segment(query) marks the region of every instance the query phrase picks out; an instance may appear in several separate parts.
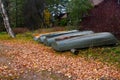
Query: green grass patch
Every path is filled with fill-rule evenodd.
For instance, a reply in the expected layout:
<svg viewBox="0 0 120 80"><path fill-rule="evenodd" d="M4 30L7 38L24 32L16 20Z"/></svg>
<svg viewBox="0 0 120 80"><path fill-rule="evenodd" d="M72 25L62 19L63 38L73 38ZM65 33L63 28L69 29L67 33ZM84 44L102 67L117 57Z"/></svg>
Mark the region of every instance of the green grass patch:
<svg viewBox="0 0 120 80"><path fill-rule="evenodd" d="M0 40L5 41L13 41L18 42L16 41L21 42L32 42L36 43L33 39L32 32L27 32L23 34L17 34L15 38L10 37L10 35L5 32L0 32Z"/></svg>
<svg viewBox="0 0 120 80"><path fill-rule="evenodd" d="M90 60L88 59L98 60L104 63L106 63L106 62L110 64L110 65L114 65L120 68L120 45L119 45L115 47L105 47L95 48L91 48L83 50L80 50L78 56L84 57L85 59Z"/></svg>
<svg viewBox="0 0 120 80"><path fill-rule="evenodd" d="M29 41L33 41L33 37L31 32L29 32L22 34L18 34L16 35L16 39L21 40Z"/></svg>
<svg viewBox="0 0 120 80"><path fill-rule="evenodd" d="M0 40L8 40L12 38L5 32L0 32Z"/></svg>

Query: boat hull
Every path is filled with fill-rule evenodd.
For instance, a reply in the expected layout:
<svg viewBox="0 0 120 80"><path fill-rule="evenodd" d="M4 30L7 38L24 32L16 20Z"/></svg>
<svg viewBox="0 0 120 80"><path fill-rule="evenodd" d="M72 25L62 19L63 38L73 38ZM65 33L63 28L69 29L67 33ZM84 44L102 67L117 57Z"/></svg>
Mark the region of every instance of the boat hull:
<svg viewBox="0 0 120 80"><path fill-rule="evenodd" d="M74 49L78 49L91 47L98 46L103 46L116 44L118 41L114 36L115 35L111 35L113 34L106 32L102 32L104 33L96 33L82 36L78 37L76 37L68 39L61 40L57 41L57 40L52 43L52 48L56 50L57 51L64 51Z"/></svg>
<svg viewBox="0 0 120 80"><path fill-rule="evenodd" d="M53 33L48 34L44 34L39 37L38 41L42 43L43 43L46 38L51 38L56 36L60 36L60 35L72 33L79 32L79 30L72 30L70 31L66 31Z"/></svg>
<svg viewBox="0 0 120 80"><path fill-rule="evenodd" d="M44 44L48 46L52 46L50 45L55 41L53 40L58 39L61 40L59 39L71 38L85 35L95 33L92 31L79 31L81 32L71 33L62 35L49 38L47 38L44 40Z"/></svg>

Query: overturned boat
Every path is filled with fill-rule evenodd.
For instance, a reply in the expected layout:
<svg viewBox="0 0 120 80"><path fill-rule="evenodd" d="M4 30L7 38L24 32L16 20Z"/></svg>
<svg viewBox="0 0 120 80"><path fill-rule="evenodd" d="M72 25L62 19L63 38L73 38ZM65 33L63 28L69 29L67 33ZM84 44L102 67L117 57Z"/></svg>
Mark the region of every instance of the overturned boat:
<svg viewBox="0 0 120 80"><path fill-rule="evenodd" d="M78 30L72 30L70 31L65 31L52 33L48 34L44 34L39 37L38 40L39 41L42 43L44 42L45 38L49 38L62 35L64 34L75 33L80 31Z"/></svg>
<svg viewBox="0 0 120 80"><path fill-rule="evenodd" d="M77 37L90 34L95 33L92 31L79 31L81 32L71 33L70 33L58 36L52 37L48 38L50 37L46 37L44 41L44 44L48 46L52 46L51 45L54 41L55 39L59 39L68 38Z"/></svg>
<svg viewBox="0 0 120 80"><path fill-rule="evenodd" d="M65 39L56 39L52 44L52 48L56 50L57 51L64 51L74 49L86 48L90 47L101 46L113 45L117 43L118 43L118 41L113 34L112 34L108 32L103 32L101 33L97 33L81 36L76 37L72 37Z"/></svg>

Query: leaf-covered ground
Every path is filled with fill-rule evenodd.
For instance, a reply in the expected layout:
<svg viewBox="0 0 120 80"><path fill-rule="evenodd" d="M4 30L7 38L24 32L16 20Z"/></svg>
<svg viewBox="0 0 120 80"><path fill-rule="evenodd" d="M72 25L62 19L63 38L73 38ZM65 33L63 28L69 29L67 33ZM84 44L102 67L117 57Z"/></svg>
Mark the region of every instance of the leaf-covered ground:
<svg viewBox="0 0 120 80"><path fill-rule="evenodd" d="M120 69L105 62L104 63L99 60L95 59L93 59L92 54L93 51L94 53L94 49L90 50L90 49L78 52L81 54L87 53L89 54L87 60L85 56L76 55L72 54L69 52L55 52L52 48L44 46L43 44L37 43L34 40L33 42L31 37L23 38L30 35L28 34L22 36L22 37L18 35L16 39L12 39L3 34L1 34L5 36L3 37L2 38L0 34L0 79L3 80L120 80ZM97 49L98 52L95 52L99 54L103 48Z"/></svg>
<svg viewBox="0 0 120 80"><path fill-rule="evenodd" d="M49 47L45 47L44 45L40 44L35 44L31 42L17 42L13 40L14 41L0 41L0 78L3 80L7 80L11 79L18 80L27 80L25 79L33 80L91 80L91 79L93 80L105 78L113 79L120 79L120 70L112 66L105 64L102 63L98 61L90 60L89 61L81 57L75 56L68 52L66 52L63 54L58 54L53 50ZM59 75L59 76L57 75L58 73ZM45 73L46 71L46 75ZM62 78L63 76L63 79Z"/></svg>

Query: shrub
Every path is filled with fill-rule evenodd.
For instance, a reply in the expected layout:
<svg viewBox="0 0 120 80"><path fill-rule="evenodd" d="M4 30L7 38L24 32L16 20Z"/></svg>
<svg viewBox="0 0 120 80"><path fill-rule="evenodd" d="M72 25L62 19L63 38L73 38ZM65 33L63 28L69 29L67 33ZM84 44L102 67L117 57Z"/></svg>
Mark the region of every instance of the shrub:
<svg viewBox="0 0 120 80"><path fill-rule="evenodd" d="M64 18L60 20L59 25L62 26L66 26L67 24L67 20L68 19Z"/></svg>
<svg viewBox="0 0 120 80"><path fill-rule="evenodd" d="M25 28L14 28L13 31L15 34L24 33L29 31L29 29Z"/></svg>
<svg viewBox="0 0 120 80"><path fill-rule="evenodd" d="M90 1L88 0L71 0L69 3L68 8L67 8L69 13L69 17L72 25L76 26L80 25L78 24L82 21L83 15L84 17L87 13L88 15L88 10L89 10L93 7Z"/></svg>

